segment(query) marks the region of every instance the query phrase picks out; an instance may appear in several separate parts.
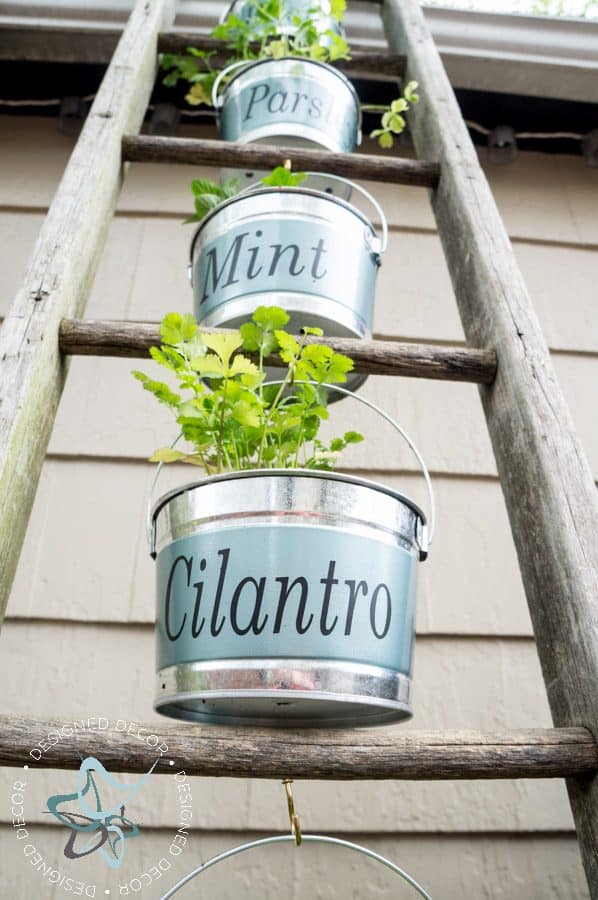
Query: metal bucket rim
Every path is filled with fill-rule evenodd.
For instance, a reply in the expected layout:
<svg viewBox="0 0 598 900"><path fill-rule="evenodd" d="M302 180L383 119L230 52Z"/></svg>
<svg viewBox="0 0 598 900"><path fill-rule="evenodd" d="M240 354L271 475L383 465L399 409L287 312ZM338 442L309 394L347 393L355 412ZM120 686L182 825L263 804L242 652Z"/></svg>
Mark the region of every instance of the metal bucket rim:
<svg viewBox="0 0 598 900"><path fill-rule="evenodd" d="M240 67L222 89L222 93L225 94L227 90L237 79L250 70L265 64L274 64L286 62L294 62L299 61L317 67L325 69L328 73L338 78L349 90L356 107L357 112L358 124L360 127L362 118L360 102L358 95L353 85L344 73L335 68L330 64L302 56L284 56L279 58L267 57L258 60L248 61L246 66L242 68Z"/></svg>
<svg viewBox="0 0 598 900"><path fill-rule="evenodd" d="M405 495L373 480L338 472L309 469L298 469L274 468L270 469L246 469L206 476L201 479L186 483L165 493L156 500L153 506L151 514L151 522L154 526L160 512L172 499L196 488L209 484L252 477L265 477L269 476L280 477L308 477L347 483L353 485L368 488L387 495L412 509L420 519L422 525L426 525L427 521L425 513L415 502Z"/></svg>
<svg viewBox="0 0 598 900"><path fill-rule="evenodd" d="M300 186L291 186L273 187L265 184L262 188L257 188L250 193L242 192L221 202L205 216L199 224L191 241L190 250L190 264L193 264L195 246L198 238L203 229L224 209L240 201L266 194L278 194L289 192L316 197L337 204L353 215L369 228L374 238L377 237L376 231L369 218L357 208L343 199L319 190ZM342 180L352 184L348 179L338 178Z"/></svg>

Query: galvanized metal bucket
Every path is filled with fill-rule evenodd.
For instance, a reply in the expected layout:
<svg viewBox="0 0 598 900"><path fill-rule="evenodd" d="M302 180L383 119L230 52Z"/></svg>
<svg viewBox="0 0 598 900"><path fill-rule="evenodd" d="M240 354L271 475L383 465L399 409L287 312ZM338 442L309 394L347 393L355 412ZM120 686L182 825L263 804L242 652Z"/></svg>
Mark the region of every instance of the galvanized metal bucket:
<svg viewBox="0 0 598 900"><path fill-rule="evenodd" d="M328 336L370 338L372 329L376 274L387 243L387 224L379 204L360 185L352 184L353 189L362 194L373 204L381 223L380 238L370 220L355 207L336 197L306 188L260 188L242 193L218 206L200 224L191 243L189 273L194 295L195 316L200 325L235 328L249 319L258 305L277 305L287 310L291 318L289 329L298 333L303 326L320 326ZM361 375L352 375L350 385L353 389L366 378Z"/></svg>
<svg viewBox="0 0 598 900"><path fill-rule="evenodd" d="M268 470L244 471L208 477L165 494L148 511L148 537L157 568L157 661L156 710L164 715L199 722L288 726L357 726L387 723L411 717L410 697L418 562L426 558L434 527L434 500L429 475L419 452L397 423L362 397L355 398L380 412L409 443L423 469L430 496L431 519L429 536L424 513L409 498L380 484L353 476L310 470Z"/></svg>
<svg viewBox="0 0 598 900"><path fill-rule="evenodd" d="M329 65L306 59L285 58L281 59L266 59L250 64L243 62L233 64L222 71L213 85L212 101L219 114L220 135L224 141L261 142L279 145L292 145L349 153L361 142L361 110L355 89L344 75ZM227 81L236 68L236 73Z"/></svg>
<svg viewBox="0 0 598 900"><path fill-rule="evenodd" d="M344 38L345 34L343 26L331 13L329 0L285 0L283 14L279 21L278 33L282 35L292 35L296 33L297 27L295 20L298 16L302 21L308 18L312 20L320 33L330 30ZM234 0L220 18L223 23L229 16L233 14L245 22L252 24L259 30L258 3L254 0ZM321 11L313 15L311 11L316 7Z"/></svg>

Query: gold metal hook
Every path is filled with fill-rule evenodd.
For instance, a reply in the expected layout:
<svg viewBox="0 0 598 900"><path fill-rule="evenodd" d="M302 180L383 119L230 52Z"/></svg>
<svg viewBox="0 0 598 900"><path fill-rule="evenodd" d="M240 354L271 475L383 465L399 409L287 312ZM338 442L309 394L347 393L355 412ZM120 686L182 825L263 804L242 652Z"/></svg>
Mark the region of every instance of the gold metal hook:
<svg viewBox="0 0 598 900"><path fill-rule="evenodd" d="M291 831L294 837L297 846L301 845L302 839L301 830L298 816L295 812L293 795L292 790L292 779L285 779L281 782L284 785L287 799L288 810L291 827Z"/></svg>

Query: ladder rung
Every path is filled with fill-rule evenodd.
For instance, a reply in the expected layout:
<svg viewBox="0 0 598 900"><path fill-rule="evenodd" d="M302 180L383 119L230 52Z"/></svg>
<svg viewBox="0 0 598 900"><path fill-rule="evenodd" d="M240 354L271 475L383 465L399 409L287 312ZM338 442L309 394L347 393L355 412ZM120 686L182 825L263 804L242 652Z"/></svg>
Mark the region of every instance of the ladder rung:
<svg viewBox="0 0 598 900"><path fill-rule="evenodd" d="M342 338L308 338L305 340L325 343L338 352L344 353L354 359L356 371L371 374L387 375L488 384L493 381L498 366L494 350L488 350L387 341L366 341ZM146 356L149 348L160 343L159 327L156 323L101 320L84 320L62 319L59 332L59 343L61 352L68 355L83 355L140 358ZM205 328L206 332L222 330Z"/></svg>
<svg viewBox="0 0 598 900"><path fill-rule="evenodd" d="M373 50L369 48L360 49L358 45L351 45L351 60L338 60L333 63L334 67L344 71L368 76L397 77L404 74L406 67L406 59L404 55L395 54L379 49ZM163 53L169 52L178 53L184 52L188 46L192 46L198 49L212 51L216 54L210 58L211 65L217 65L225 63L231 56L231 51L227 50L225 42L194 33L172 32L160 34L158 40L158 52Z"/></svg>
<svg viewBox="0 0 598 900"><path fill-rule="evenodd" d="M171 759L189 775L268 778L299 778L349 780L393 779L412 780L551 778L590 775L598 770L598 748L590 732L584 728L536 729L500 732L455 731L405 731L378 729L371 731L344 729L340 731L220 728L191 725L165 726L152 724L136 726L142 735L155 735L167 747L157 771L172 772ZM73 721L61 722L7 715L0 717L0 765L22 767L25 761L40 768L77 769L83 756L95 756L112 772L147 772L156 760L155 739L143 743L136 734L109 728L96 731L72 729ZM33 763L30 750L58 729L62 739ZM71 725L72 734L62 731L63 725Z"/></svg>
<svg viewBox="0 0 598 900"><path fill-rule="evenodd" d="M274 147L213 140L135 135L123 136L122 147L123 160L133 162L170 163L223 166L253 169L270 169L283 164L287 158L291 159L295 169L329 173L355 179L362 179L433 188L437 185L440 175L439 163L433 162L365 154L348 154L291 147Z"/></svg>

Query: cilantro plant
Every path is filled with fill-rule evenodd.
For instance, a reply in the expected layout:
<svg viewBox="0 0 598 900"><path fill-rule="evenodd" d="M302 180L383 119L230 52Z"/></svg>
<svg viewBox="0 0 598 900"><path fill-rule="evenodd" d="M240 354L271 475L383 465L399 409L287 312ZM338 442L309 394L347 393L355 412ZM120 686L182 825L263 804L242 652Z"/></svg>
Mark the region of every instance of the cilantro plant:
<svg viewBox="0 0 598 900"><path fill-rule="evenodd" d="M343 383L353 367L352 360L325 345L298 340L283 329L290 319L279 307L258 307L250 321L236 331L220 334L202 333L192 315L168 314L161 323L161 347L151 347L150 353L155 362L172 373L178 383L178 392L138 371L132 373L156 399L170 408L192 449L188 452L166 447L156 450L150 460L162 462L181 461L202 467L209 474L246 469L273 468L301 468L330 470L345 447L364 438L352 430L326 444L317 437L321 422L328 418L327 391L321 383ZM277 356L284 369L281 385L264 385L266 357ZM322 335L321 329L305 328L303 334ZM249 358L241 350L250 352L257 362Z"/></svg>
<svg viewBox="0 0 598 900"><path fill-rule="evenodd" d="M394 136L399 134L406 128L406 121L403 115L412 106L419 101L419 96L416 92L419 83L411 80L405 87L402 95L391 102L389 106L377 105L363 105L361 110L372 112L382 112L381 121L381 127L372 131L370 137L377 138L381 148L388 149L392 147L394 142Z"/></svg>
<svg viewBox="0 0 598 900"><path fill-rule="evenodd" d="M231 55L222 66L213 67L211 59L216 53L189 47L184 54L164 54L161 67L168 72L163 81L166 86L175 86L179 80L188 82L191 86L185 98L190 105L212 104L212 88L221 69L240 60L252 61L266 58L301 57L326 62L349 58L347 42L331 29L322 27L323 17L321 8L316 4L301 15L293 13L293 4L287 0L247 0L242 17L232 14L212 31L211 36L224 42ZM340 22L345 11L345 0L330 0L331 16Z"/></svg>

